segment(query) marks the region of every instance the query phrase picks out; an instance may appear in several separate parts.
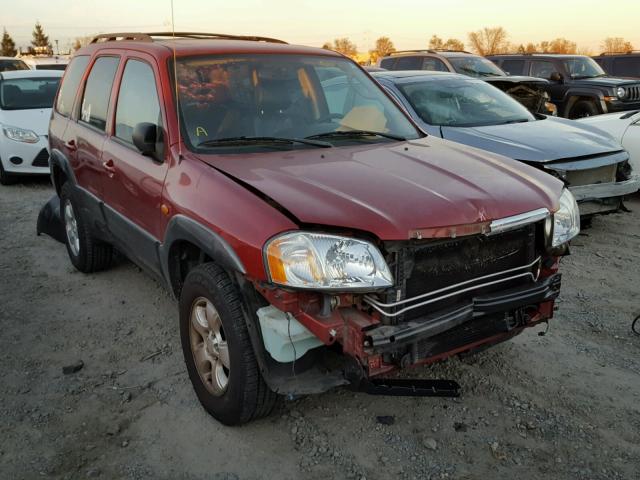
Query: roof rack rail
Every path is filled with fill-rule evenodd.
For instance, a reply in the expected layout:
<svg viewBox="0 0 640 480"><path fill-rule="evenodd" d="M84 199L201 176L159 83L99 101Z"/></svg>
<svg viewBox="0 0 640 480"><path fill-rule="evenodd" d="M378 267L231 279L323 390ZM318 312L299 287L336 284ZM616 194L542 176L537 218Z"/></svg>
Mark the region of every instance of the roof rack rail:
<svg viewBox="0 0 640 480"><path fill-rule="evenodd" d="M390 53L389 56L392 56L397 54L412 53L436 53L435 50L429 49L415 49L411 50L398 50Z"/></svg>
<svg viewBox="0 0 640 480"><path fill-rule="evenodd" d="M395 51L389 54L390 57L397 54L414 53L428 53L435 54L443 52L447 52L462 53L470 54L472 53L464 50L450 49L416 49L412 50L403 50Z"/></svg>
<svg viewBox="0 0 640 480"><path fill-rule="evenodd" d="M611 52L603 52L599 55L601 56L614 55L633 54L636 53L640 53L640 50L627 50L629 51Z"/></svg>
<svg viewBox="0 0 640 480"><path fill-rule="evenodd" d="M93 44L98 43L118 41L137 41L152 42L158 38L175 38L204 39L224 39L250 41L259 41L273 43L288 44L285 41L268 37L235 35L214 33L196 32L152 32L148 33L138 32L122 32L118 33L101 34L94 36L90 43Z"/></svg>

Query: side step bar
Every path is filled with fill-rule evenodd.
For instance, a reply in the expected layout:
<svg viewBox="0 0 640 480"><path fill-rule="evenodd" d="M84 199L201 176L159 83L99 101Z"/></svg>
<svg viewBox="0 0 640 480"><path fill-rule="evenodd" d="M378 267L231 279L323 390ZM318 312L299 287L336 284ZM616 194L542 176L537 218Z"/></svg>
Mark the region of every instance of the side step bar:
<svg viewBox="0 0 640 480"><path fill-rule="evenodd" d="M451 380L417 379L362 379L358 384L354 385L356 390L373 395L405 396L426 397L460 397L460 385L456 382Z"/></svg>

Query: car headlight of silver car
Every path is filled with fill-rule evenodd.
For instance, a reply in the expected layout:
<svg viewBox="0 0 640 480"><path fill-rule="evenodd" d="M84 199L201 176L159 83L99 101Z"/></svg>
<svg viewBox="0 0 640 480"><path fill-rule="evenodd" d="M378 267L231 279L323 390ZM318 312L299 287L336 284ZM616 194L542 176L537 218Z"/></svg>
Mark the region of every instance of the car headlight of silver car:
<svg viewBox="0 0 640 480"><path fill-rule="evenodd" d="M393 286L393 278L385 261L377 247L370 242L353 238L312 232L289 232L273 238L265 245L264 252L269 275L272 282L285 286L309 289L327 289L331 290L368 289Z"/></svg>
<svg viewBox="0 0 640 480"><path fill-rule="evenodd" d="M567 242L576 236L580 231L580 215L577 203L573 195L569 190L564 188L559 201L560 205L559 209L553 214L553 222L552 247L557 247Z"/></svg>
<svg viewBox="0 0 640 480"><path fill-rule="evenodd" d="M37 143L40 137L34 132L30 130L24 129L18 127L8 126L4 126L3 129L5 136L10 139L18 142L31 143Z"/></svg>
<svg viewBox="0 0 640 480"><path fill-rule="evenodd" d="M626 89L623 87L617 87L616 90L616 94L618 98L624 98L626 95Z"/></svg>

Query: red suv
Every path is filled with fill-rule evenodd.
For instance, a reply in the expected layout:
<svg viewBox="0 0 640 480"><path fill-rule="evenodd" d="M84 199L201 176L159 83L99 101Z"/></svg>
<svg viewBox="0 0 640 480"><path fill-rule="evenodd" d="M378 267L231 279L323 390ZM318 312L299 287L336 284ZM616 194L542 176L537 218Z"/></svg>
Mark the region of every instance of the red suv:
<svg viewBox="0 0 640 480"><path fill-rule="evenodd" d="M58 93L50 126L51 173L57 194L42 210L38 229L64 240L72 263L83 273L106 269L116 248L163 283L179 300L181 339L188 373L201 404L226 425L242 423L269 414L278 396L317 393L348 383L370 391L377 378L399 368L428 363L495 344L551 317L560 286L559 257L578 230L579 215L574 199L559 180L531 167L485 152L424 135L371 77L351 60L328 50L295 46L267 38L181 33L172 38L167 34L118 34L98 36L71 60Z"/></svg>

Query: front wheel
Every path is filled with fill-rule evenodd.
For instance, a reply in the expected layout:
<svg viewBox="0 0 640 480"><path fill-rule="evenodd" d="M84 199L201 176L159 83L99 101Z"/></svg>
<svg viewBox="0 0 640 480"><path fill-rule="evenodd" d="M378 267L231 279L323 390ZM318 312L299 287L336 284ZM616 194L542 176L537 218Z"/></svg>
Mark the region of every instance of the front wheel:
<svg viewBox="0 0 640 480"><path fill-rule="evenodd" d="M571 109L568 116L571 119L585 118L588 117L598 115L599 113L597 105L592 101L582 100L575 103Z"/></svg>
<svg viewBox="0 0 640 480"><path fill-rule="evenodd" d="M208 413L225 425L237 425L268 415L275 405L278 396L268 388L260 373L242 311L240 295L225 271L213 263L206 263L196 267L189 272L184 282L180 297L180 328L182 348L189 376L198 399Z"/></svg>

